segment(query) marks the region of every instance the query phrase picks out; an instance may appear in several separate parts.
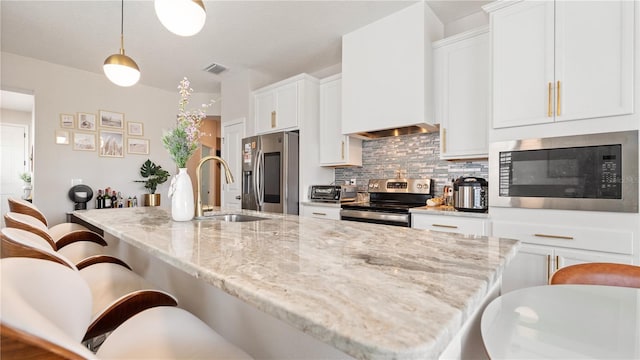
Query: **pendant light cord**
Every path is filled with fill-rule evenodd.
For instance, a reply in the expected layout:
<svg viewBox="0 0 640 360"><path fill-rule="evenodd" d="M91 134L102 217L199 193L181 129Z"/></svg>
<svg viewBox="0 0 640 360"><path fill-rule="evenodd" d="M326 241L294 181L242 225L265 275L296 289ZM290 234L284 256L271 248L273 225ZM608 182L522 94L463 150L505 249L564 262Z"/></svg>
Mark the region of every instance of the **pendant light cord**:
<svg viewBox="0 0 640 360"><path fill-rule="evenodd" d="M120 52L123 56L124 54L124 48L123 31L123 19L124 13L123 8L124 4L124 0L121 0L121 39L120 37L121 43Z"/></svg>

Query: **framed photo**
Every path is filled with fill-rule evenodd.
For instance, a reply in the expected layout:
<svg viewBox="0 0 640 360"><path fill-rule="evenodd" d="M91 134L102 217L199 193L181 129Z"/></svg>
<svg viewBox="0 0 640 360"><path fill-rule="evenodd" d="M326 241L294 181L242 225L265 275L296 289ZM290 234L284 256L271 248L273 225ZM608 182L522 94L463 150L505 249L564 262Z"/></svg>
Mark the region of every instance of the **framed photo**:
<svg viewBox="0 0 640 360"><path fill-rule="evenodd" d="M70 132L65 130L56 130L55 133L55 138L56 144L64 145L68 145L69 143L70 136Z"/></svg>
<svg viewBox="0 0 640 360"><path fill-rule="evenodd" d="M73 132L73 150L86 151L96 151L96 135L91 133Z"/></svg>
<svg viewBox="0 0 640 360"><path fill-rule="evenodd" d="M143 123L137 122L127 122L127 131L129 136L143 136Z"/></svg>
<svg viewBox="0 0 640 360"><path fill-rule="evenodd" d="M127 152L130 154L149 154L149 140L147 139L135 138L127 138Z"/></svg>
<svg viewBox="0 0 640 360"><path fill-rule="evenodd" d="M124 127L124 113L112 112L113 111L99 110L99 123L100 127L108 128L123 129Z"/></svg>
<svg viewBox="0 0 640 360"><path fill-rule="evenodd" d="M83 113L81 112L77 114L78 116L78 129L90 131L95 131L96 129L96 115L93 113Z"/></svg>
<svg viewBox="0 0 640 360"><path fill-rule="evenodd" d="M107 157L124 157L124 136L123 132L102 130L100 132L100 142L99 155Z"/></svg>
<svg viewBox="0 0 640 360"><path fill-rule="evenodd" d="M75 119L74 115L70 114L60 114L60 126L63 128L74 128L75 126Z"/></svg>

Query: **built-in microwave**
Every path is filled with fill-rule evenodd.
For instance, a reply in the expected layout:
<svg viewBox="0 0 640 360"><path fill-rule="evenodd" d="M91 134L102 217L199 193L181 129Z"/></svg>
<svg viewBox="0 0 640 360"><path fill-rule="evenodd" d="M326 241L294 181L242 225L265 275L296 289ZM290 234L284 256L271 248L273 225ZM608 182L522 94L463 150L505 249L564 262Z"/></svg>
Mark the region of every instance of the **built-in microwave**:
<svg viewBox="0 0 640 360"><path fill-rule="evenodd" d="M489 167L490 171L490 198L489 202L490 206L507 207L623 212L638 212L638 130L629 131L560 137L518 140L492 143L490 147Z"/></svg>

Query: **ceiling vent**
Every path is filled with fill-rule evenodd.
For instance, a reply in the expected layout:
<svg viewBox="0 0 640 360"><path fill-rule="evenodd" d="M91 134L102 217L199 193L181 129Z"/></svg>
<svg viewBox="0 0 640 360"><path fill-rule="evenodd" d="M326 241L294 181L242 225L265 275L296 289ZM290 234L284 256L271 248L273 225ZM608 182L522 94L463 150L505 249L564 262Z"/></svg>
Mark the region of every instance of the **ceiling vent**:
<svg viewBox="0 0 640 360"><path fill-rule="evenodd" d="M216 63L212 63L212 64L208 66L203 69L204 71L218 75L219 74L228 69L224 66Z"/></svg>

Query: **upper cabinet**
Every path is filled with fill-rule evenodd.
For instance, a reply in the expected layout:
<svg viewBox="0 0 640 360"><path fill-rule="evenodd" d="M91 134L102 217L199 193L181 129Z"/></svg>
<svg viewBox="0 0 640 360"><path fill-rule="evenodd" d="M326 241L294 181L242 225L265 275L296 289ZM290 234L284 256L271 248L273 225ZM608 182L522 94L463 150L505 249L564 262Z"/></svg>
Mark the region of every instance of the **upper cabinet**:
<svg viewBox="0 0 640 360"><path fill-rule="evenodd" d="M304 111L304 107L303 98L305 81L312 81L306 78L309 76L303 74L282 81L258 90L253 93L254 101L255 126L256 134L261 134L286 130L295 130L299 129L299 120Z"/></svg>
<svg viewBox="0 0 640 360"><path fill-rule="evenodd" d="M603 1L522 1L509 6L502 2L495 2L484 8L491 13L493 92L493 128L547 123L558 121L605 117L628 114L633 112L633 63L634 1L618 0Z"/></svg>
<svg viewBox="0 0 640 360"><path fill-rule="evenodd" d="M432 42L442 38L443 25L424 2L419 2L406 8L343 36L342 41L342 134L350 134L415 125L426 126L434 121L432 94Z"/></svg>
<svg viewBox="0 0 640 360"><path fill-rule="evenodd" d="M324 166L345 166L349 165L362 166L362 140L343 135L341 131L342 105L342 94L341 75L339 74L321 80L320 84L319 129L320 153L320 164Z"/></svg>
<svg viewBox="0 0 640 360"><path fill-rule="evenodd" d="M438 41L433 44L434 52L434 73L435 89L434 94L436 119L440 124L440 159L447 159L484 158L488 157L489 108L490 75L490 63L489 30L487 26L483 28L471 31Z"/></svg>

